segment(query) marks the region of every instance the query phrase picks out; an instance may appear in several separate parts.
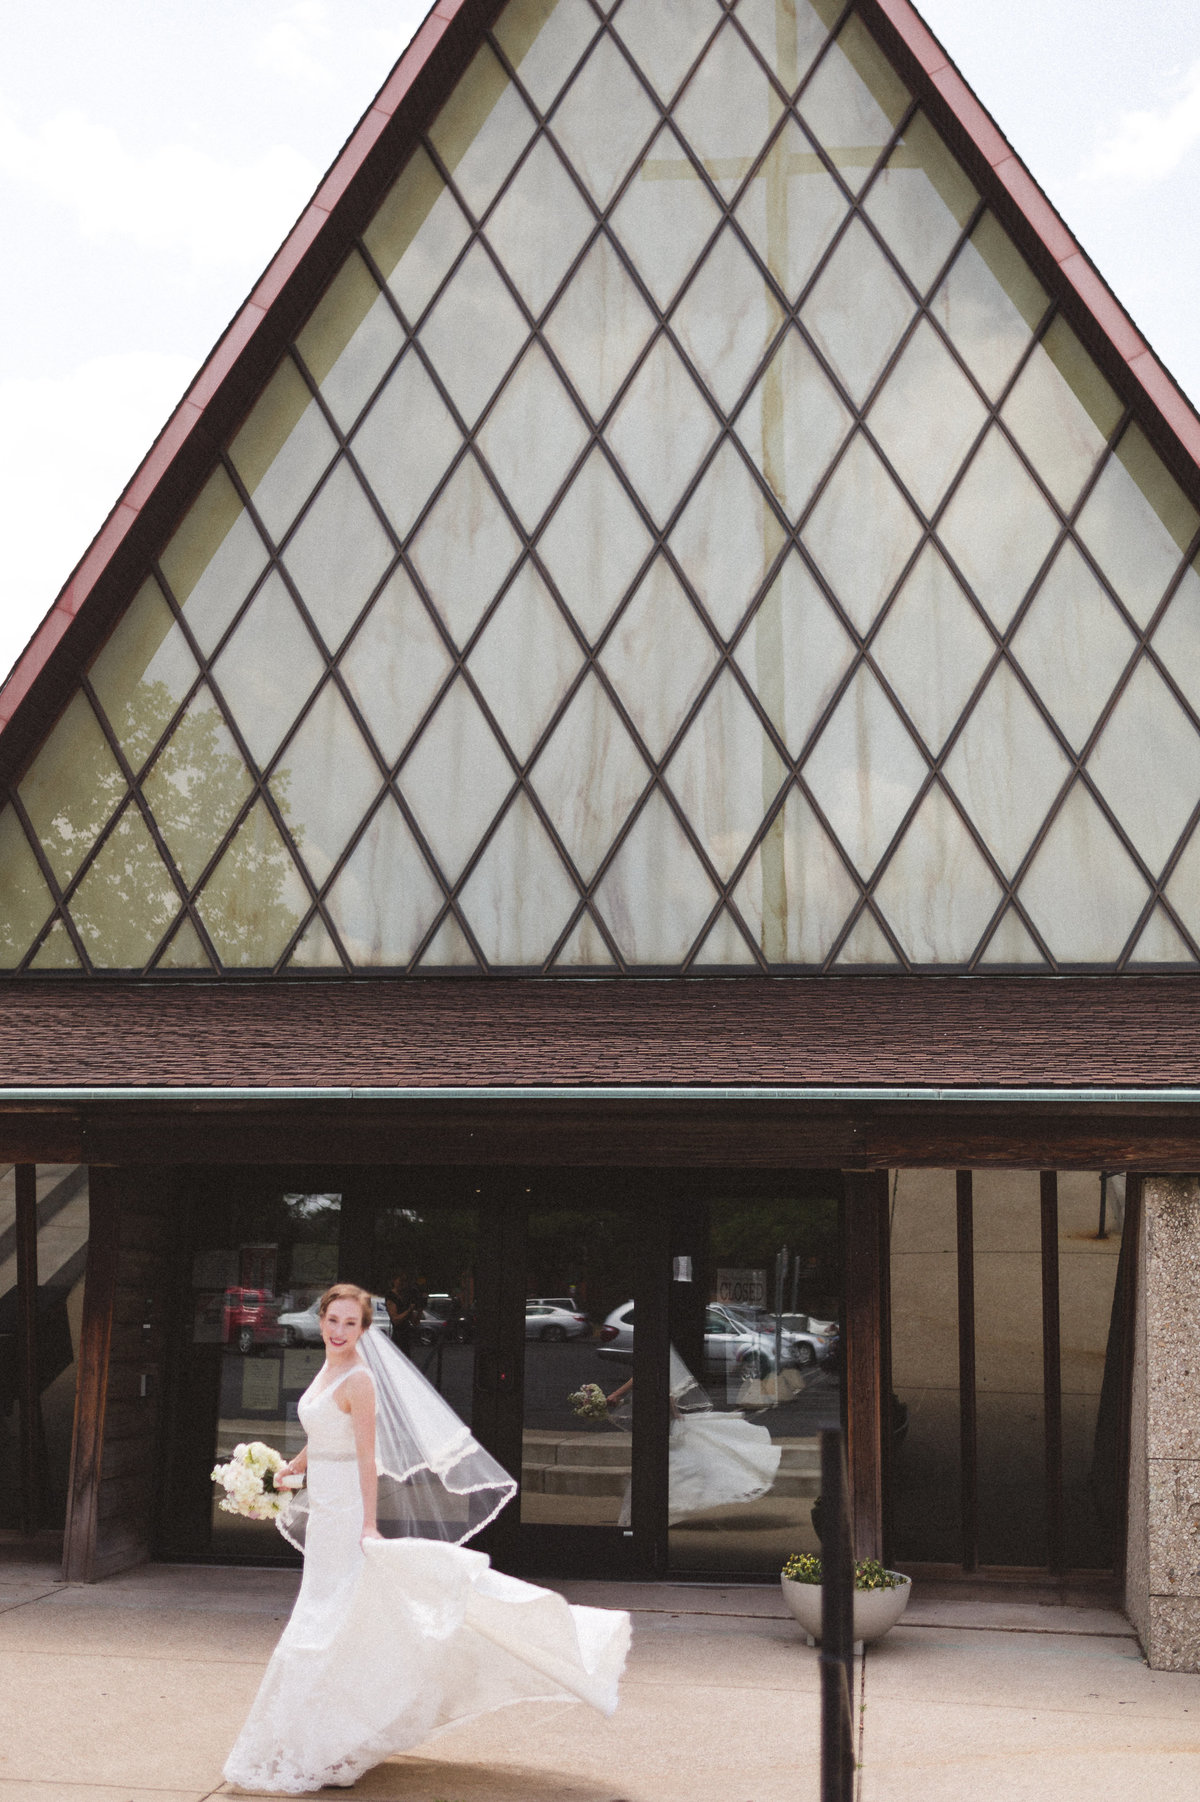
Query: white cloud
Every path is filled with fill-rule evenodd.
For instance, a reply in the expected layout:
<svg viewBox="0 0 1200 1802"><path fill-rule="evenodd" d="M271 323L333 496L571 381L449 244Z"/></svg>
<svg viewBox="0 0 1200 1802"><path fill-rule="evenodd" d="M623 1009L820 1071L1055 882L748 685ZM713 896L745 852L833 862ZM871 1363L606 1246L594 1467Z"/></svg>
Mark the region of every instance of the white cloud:
<svg viewBox="0 0 1200 1802"><path fill-rule="evenodd" d="M319 172L306 156L286 144L270 146L249 163L239 165L188 144L163 144L139 156L127 147L115 130L76 110L58 113L30 133L0 114L0 174L74 213L80 231L89 239L123 238L143 248L184 254L199 268L246 264L256 271L280 241L316 185Z"/></svg>
<svg viewBox="0 0 1200 1802"><path fill-rule="evenodd" d="M123 490L194 373L192 360L176 355L137 352L95 358L60 376L0 380L0 413L5 429L0 438L0 543L5 549L0 594L0 681L5 676Z"/></svg>
<svg viewBox="0 0 1200 1802"><path fill-rule="evenodd" d="M331 78L329 63L322 50L328 51L331 33L327 18L327 7L319 0L298 0L295 4L288 6L274 24L258 38L255 49L255 59L258 66L287 81L313 87L329 85Z"/></svg>
<svg viewBox="0 0 1200 1802"><path fill-rule="evenodd" d="M1083 172L1085 179L1122 181L1145 186L1168 178L1200 140L1200 62L1196 62L1177 85L1172 99L1157 110L1141 110L1125 113L1113 135L1103 142Z"/></svg>

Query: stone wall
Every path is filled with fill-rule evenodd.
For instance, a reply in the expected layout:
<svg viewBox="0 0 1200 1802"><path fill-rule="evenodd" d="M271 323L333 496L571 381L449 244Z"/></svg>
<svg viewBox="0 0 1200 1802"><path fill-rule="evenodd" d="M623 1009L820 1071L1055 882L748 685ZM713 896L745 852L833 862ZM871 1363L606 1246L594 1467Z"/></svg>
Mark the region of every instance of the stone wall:
<svg viewBox="0 0 1200 1802"><path fill-rule="evenodd" d="M1126 1568L1126 1606L1152 1669L1200 1672L1200 1177L1153 1176L1144 1178L1130 1442L1129 1528Z"/></svg>

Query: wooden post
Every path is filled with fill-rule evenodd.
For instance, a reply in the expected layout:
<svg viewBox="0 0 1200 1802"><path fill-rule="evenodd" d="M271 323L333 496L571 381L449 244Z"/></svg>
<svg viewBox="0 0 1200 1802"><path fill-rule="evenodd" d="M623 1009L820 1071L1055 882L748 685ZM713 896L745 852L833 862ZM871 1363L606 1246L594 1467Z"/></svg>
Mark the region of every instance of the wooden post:
<svg viewBox="0 0 1200 1802"><path fill-rule="evenodd" d="M37 1321L38 1287L36 1165L19 1163L15 1170L16 1202L16 1253L18 1320L17 1348L20 1457L20 1515L22 1530L28 1536L34 1535L42 1523L42 1485L40 1480L39 1435L40 1387L38 1377Z"/></svg>
<svg viewBox="0 0 1200 1802"><path fill-rule="evenodd" d="M843 1254L845 1310L843 1336L849 1476L855 1559L882 1558L887 1442L891 1424L888 1331L889 1272L888 1267L888 1174L885 1170L844 1174Z"/></svg>
<svg viewBox="0 0 1200 1802"><path fill-rule="evenodd" d="M94 1167L89 1172L89 1242L79 1349L77 1389L64 1540L63 1580L85 1582L93 1580L95 1564L100 1470L108 1380L108 1369L119 1254L120 1214L116 1170Z"/></svg>

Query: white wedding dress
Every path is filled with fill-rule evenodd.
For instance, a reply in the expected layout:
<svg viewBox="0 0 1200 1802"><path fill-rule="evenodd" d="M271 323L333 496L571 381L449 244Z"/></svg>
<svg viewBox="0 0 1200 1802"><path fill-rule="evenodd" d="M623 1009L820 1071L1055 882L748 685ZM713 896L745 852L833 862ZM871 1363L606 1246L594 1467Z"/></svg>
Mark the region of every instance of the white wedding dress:
<svg viewBox="0 0 1200 1802"><path fill-rule="evenodd" d="M407 1537L361 1543L363 1513L351 1418L335 1402L341 1378L313 1395L313 1385L298 1404L308 1440L308 1511L303 1578L294 1610L272 1657L250 1713L225 1766L225 1779L247 1790L294 1794L351 1783L380 1761L478 1715L520 1701L586 1701L607 1715L613 1711L630 1638L629 1616L621 1612L569 1606L561 1596L491 1570L487 1555L441 1540Z"/></svg>

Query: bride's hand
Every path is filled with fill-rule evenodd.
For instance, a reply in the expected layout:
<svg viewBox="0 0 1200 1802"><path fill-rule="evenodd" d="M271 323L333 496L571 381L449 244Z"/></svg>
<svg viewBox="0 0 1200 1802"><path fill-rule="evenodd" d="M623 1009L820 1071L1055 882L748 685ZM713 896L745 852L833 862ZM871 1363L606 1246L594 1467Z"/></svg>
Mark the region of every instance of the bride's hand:
<svg viewBox="0 0 1200 1802"><path fill-rule="evenodd" d="M365 1529L361 1536L360 1544L364 1544L368 1541L382 1541L383 1535L375 1528Z"/></svg>

